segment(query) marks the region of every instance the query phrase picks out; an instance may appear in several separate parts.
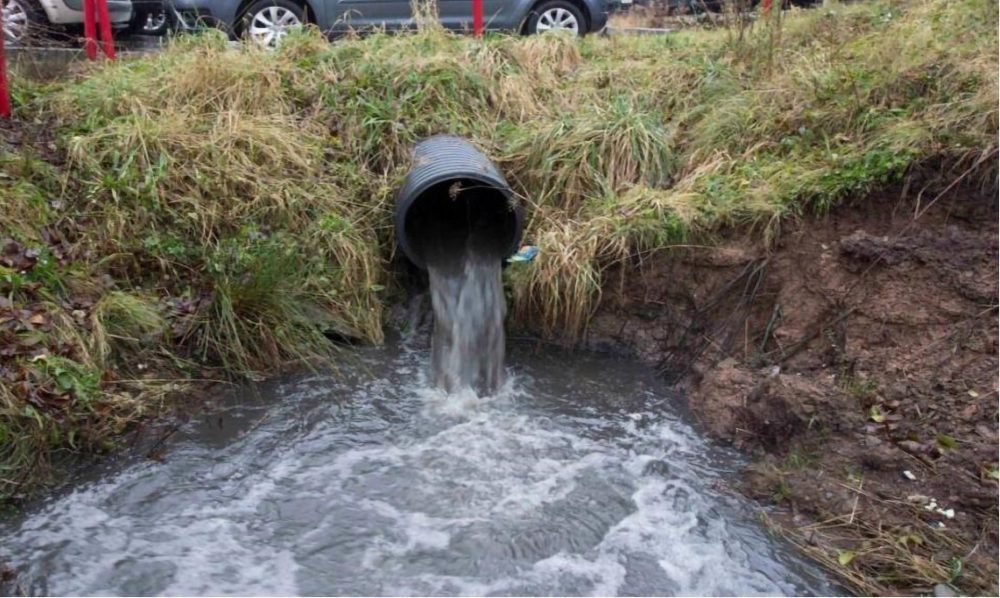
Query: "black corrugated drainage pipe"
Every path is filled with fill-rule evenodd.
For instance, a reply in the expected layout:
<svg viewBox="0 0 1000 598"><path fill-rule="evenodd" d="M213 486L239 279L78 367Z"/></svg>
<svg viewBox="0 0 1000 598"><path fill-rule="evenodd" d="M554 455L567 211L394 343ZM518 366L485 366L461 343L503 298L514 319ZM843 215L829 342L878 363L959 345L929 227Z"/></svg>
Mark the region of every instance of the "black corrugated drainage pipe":
<svg viewBox="0 0 1000 598"><path fill-rule="evenodd" d="M428 138L416 144L413 150L413 165L396 197L394 220L398 245L403 253L419 268L426 269L426 255L433 249L468 239L482 247L486 247L500 259L510 256L518 249L522 233L523 215L509 186L495 165L470 142L456 136L441 135Z"/></svg>

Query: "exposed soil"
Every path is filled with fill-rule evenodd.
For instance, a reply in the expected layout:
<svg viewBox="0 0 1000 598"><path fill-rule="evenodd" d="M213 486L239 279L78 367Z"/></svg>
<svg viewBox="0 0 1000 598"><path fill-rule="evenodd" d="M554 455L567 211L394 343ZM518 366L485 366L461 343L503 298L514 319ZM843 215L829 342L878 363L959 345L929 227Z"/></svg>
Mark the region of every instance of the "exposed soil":
<svg viewBox="0 0 1000 598"><path fill-rule="evenodd" d="M976 594L997 592L998 330L998 236L996 191L953 190L932 204L933 192L916 201L897 191L840 208L826 216L786 225L776 245L768 251L734 235L712 248L691 248L657 256L609 274L612 282L588 331L586 345L597 350L628 350L658 364L686 393L691 408L712 435L753 453L756 462L743 480L746 493L780 506L775 527L863 592L947 593L956 590Z"/></svg>

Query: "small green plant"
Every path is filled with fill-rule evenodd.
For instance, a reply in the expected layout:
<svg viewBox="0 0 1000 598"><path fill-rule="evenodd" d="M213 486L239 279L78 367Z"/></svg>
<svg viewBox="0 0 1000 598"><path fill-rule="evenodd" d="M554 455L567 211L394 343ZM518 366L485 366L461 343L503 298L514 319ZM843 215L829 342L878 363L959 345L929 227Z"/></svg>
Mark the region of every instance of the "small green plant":
<svg viewBox="0 0 1000 598"><path fill-rule="evenodd" d="M874 379L868 378L861 378L854 375L848 374L841 377L841 387L849 394L855 398L860 406L865 407L871 406L872 409L879 409L872 405L878 394L878 384Z"/></svg>
<svg viewBox="0 0 1000 598"><path fill-rule="evenodd" d="M949 435L945 434L937 434L936 441L939 447L946 450L950 449L954 449L958 447L958 441L953 437Z"/></svg>
<svg viewBox="0 0 1000 598"><path fill-rule="evenodd" d="M94 369L64 357L54 356L45 356L37 358L32 362L39 377L39 386L48 387L57 393L71 395L73 399L84 405L91 405L101 398L100 373Z"/></svg>
<svg viewBox="0 0 1000 598"><path fill-rule="evenodd" d="M792 495L792 491L791 487L783 477L779 477L776 487L771 499L774 504L780 504L790 499Z"/></svg>
<svg viewBox="0 0 1000 598"><path fill-rule="evenodd" d="M810 453L806 453L794 449L789 451L784 460L784 469L788 471L796 471L813 468L819 460L818 454Z"/></svg>

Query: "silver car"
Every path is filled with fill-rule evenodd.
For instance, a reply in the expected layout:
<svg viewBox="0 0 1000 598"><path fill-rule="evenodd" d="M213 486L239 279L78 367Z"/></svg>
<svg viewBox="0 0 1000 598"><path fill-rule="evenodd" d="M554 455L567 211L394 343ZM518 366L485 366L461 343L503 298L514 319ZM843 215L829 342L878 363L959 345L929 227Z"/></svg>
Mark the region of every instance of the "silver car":
<svg viewBox="0 0 1000 598"><path fill-rule="evenodd" d="M208 25L222 28L234 36L247 37L267 45L275 43L292 28L308 23L316 24L325 34L334 35L351 29L362 30L375 28L400 29L411 27L414 23L411 0L167 0L179 29L189 30ZM553 30L566 30L580 35L603 30L607 22L609 0L483 0L484 19L487 30L501 30L532 34ZM443 26L455 31L472 30L472 0L437 0L438 15Z"/></svg>
<svg viewBox="0 0 1000 598"><path fill-rule="evenodd" d="M3 31L6 42L12 44L24 43L48 33L63 29L69 26L82 24L84 20L83 0L1 0L3 8ZM110 21L116 28L127 25L131 20L133 10L131 0L107 0Z"/></svg>

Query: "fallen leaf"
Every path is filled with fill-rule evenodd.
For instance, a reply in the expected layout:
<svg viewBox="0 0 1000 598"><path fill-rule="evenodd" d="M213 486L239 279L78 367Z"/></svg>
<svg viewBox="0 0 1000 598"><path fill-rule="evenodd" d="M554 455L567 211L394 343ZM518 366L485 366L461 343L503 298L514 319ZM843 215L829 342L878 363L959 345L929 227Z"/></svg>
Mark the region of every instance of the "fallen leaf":
<svg viewBox="0 0 1000 598"><path fill-rule="evenodd" d="M842 550L838 552L838 561L841 566L846 566L850 564L854 559L856 557L856 553L853 551L846 550Z"/></svg>
<svg viewBox="0 0 1000 598"><path fill-rule="evenodd" d="M969 390L968 393L969 396L973 398L977 398L979 397L979 393L977 391L973 390Z"/></svg>
<svg viewBox="0 0 1000 598"><path fill-rule="evenodd" d="M46 324L46 318L44 314L38 313L29 318L29 322L34 325L38 325L38 326Z"/></svg>
<svg viewBox="0 0 1000 598"><path fill-rule="evenodd" d="M958 442L952 437L948 435L944 434L939 434L936 439L939 446L946 449L952 449L957 448Z"/></svg>

